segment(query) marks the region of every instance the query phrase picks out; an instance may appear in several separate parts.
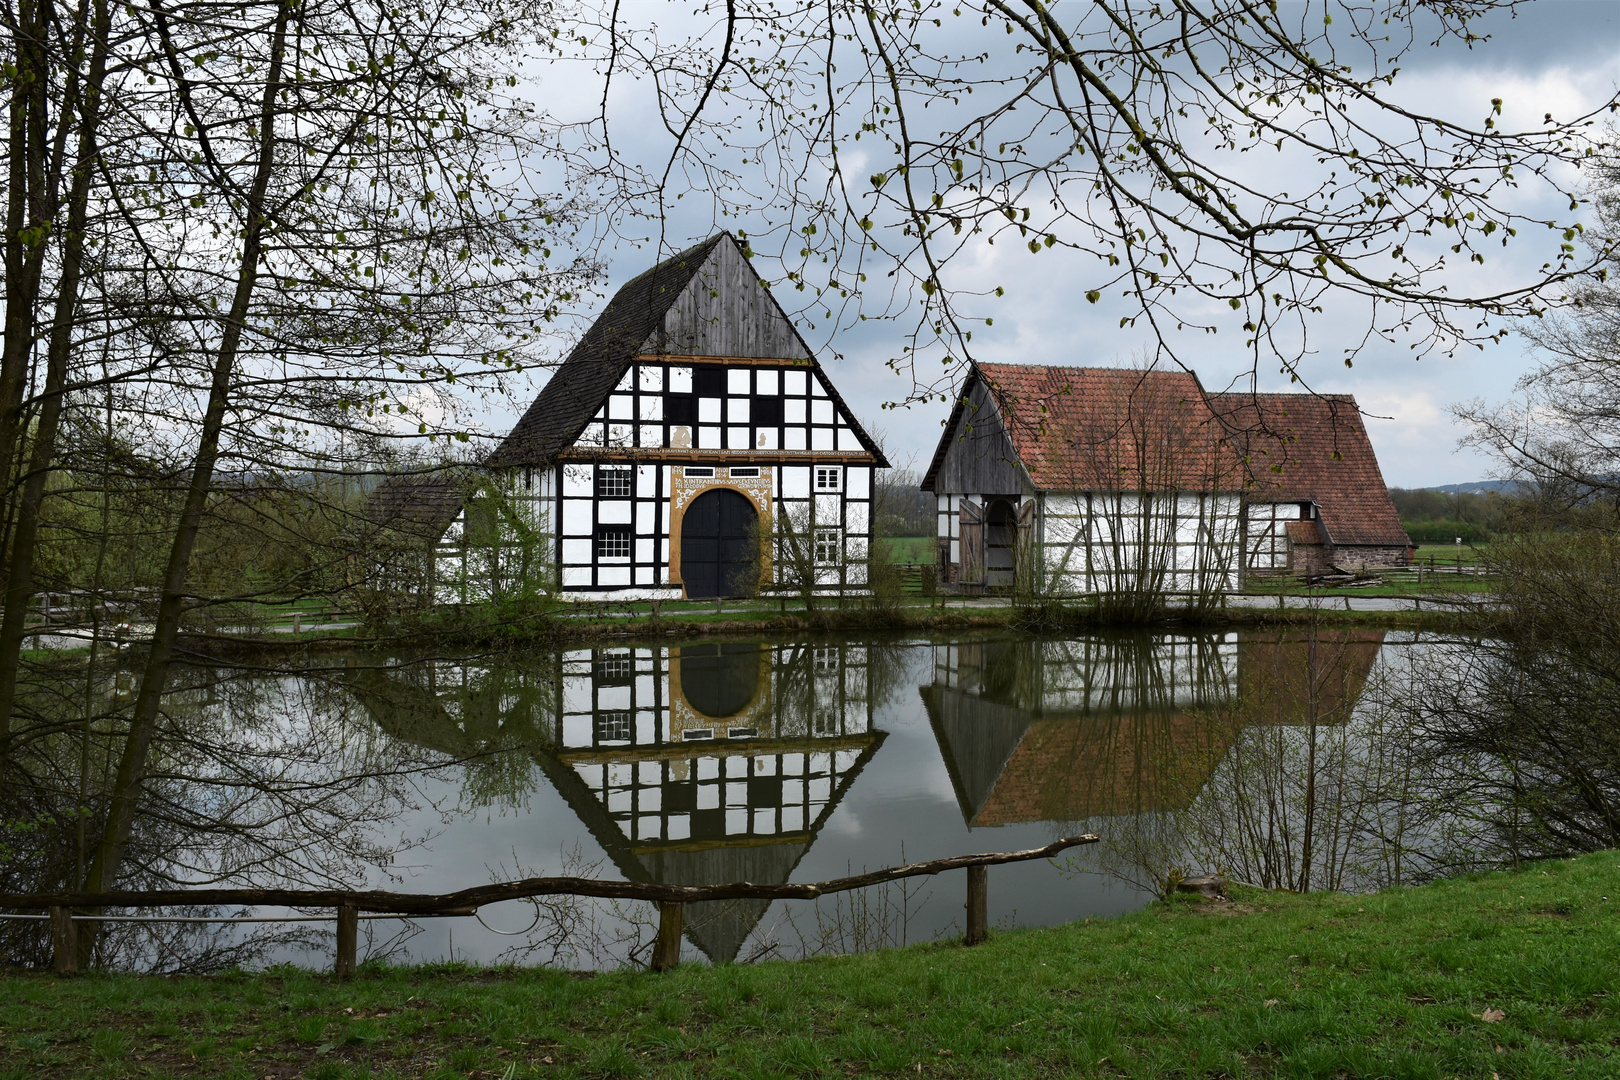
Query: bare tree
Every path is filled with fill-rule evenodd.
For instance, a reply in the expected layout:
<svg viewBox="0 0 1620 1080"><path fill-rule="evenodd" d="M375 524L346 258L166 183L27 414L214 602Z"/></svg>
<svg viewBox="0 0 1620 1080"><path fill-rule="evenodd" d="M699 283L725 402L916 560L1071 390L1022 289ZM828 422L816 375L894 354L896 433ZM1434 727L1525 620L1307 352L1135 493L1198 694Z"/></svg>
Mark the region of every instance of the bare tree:
<svg viewBox="0 0 1620 1080"><path fill-rule="evenodd" d="M1582 284L1573 291L1573 306L1568 312L1532 323L1526 332L1545 358L1538 368L1521 379L1517 387L1524 397L1520 404L1494 408L1478 400L1457 410L1458 417L1472 426L1468 441L1495 455L1513 478L1529 482L1548 508L1565 510L1595 502L1608 505L1607 526L1615 527L1620 506L1620 286L1608 276L1620 269L1615 246L1620 237L1620 157L1611 148L1597 157L1589 172L1599 228L1587 237L1588 246L1602 262L1603 277Z"/></svg>
<svg viewBox="0 0 1620 1080"><path fill-rule="evenodd" d="M717 218L764 218L750 244L781 258L787 283L804 293L806 321L834 326L883 314L911 321L910 345L889 363L913 378L916 397L938 393L993 312L953 269L992 244L1012 244L1033 259L1059 248L1080 254L1086 300L1121 297L1122 323L1141 321L1171 357L1177 330L1240 331L1255 367L1274 363L1303 376L1313 317L1337 296L1366 304L1365 332L1342 349L1347 365L1369 342L1411 342L1420 352L1500 339L1511 317L1540 310L1603 259L1577 255L1579 196L1560 178L1591 151L1590 116L1553 117L1526 129L1504 130L1502 99L1483 102L1473 122L1429 113L1399 94L1398 69L1417 50L1450 40L1480 46L1479 19L1515 6L1508 0L1438 5L1351 0L1278 6L1246 1L1049 4L1029 0L791 5L734 0L700 10L685 34L618 3L585 9L574 37L605 78L597 130L616 170L662 236L666 213L689 188L715 193ZM668 156L640 167L613 135L622 125L614 110L632 81L645 79L670 139ZM1539 269L1475 292L1452 274L1525 234ZM1569 207L1565 221L1527 216L1514 189L1531 186ZM947 358L945 369L917 366L922 353Z"/></svg>

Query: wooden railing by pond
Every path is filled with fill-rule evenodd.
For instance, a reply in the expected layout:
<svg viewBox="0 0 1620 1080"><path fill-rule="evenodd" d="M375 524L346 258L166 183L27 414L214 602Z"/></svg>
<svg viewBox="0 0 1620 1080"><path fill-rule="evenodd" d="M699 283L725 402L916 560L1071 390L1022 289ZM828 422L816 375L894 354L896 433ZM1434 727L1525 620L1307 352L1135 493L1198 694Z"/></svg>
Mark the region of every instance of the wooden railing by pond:
<svg viewBox="0 0 1620 1080"><path fill-rule="evenodd" d="M650 965L654 971L666 971L678 963L686 903L740 899L809 899L957 869L967 870L965 944L976 945L987 938L988 866L1051 858L1068 849L1100 841L1096 834L1065 837L1039 848L1011 852L959 855L813 883L772 885L743 882L705 886L691 886L572 877L540 877L485 885L443 894L417 894L382 891L210 888L139 891L32 893L0 893L0 908L48 911L52 934L54 971L65 975L77 971L76 921L114 921L118 916L74 915L75 909L138 908L230 905L336 909L336 974L343 978L353 973L356 963L359 914L364 911L394 916L472 916L480 907L504 901L556 895L651 901L659 905L659 928Z"/></svg>

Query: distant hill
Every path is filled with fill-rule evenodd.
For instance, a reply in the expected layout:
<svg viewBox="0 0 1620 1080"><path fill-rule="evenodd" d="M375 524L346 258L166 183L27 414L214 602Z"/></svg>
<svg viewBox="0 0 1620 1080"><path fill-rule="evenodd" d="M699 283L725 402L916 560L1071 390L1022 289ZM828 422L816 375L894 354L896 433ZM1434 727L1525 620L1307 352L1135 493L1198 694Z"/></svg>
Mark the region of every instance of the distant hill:
<svg viewBox="0 0 1620 1080"><path fill-rule="evenodd" d="M1485 495L1493 493L1504 494L1516 494L1521 486L1520 481L1508 480L1482 480L1478 481L1429 487L1419 489L1439 492L1452 495L1462 494Z"/></svg>

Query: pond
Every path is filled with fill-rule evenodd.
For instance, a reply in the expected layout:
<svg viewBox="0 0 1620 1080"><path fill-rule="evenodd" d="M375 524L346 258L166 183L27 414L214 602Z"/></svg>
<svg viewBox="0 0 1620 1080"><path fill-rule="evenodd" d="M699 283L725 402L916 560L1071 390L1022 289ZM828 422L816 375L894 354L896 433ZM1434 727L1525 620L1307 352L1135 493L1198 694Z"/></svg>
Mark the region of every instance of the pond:
<svg viewBox="0 0 1620 1080"><path fill-rule="evenodd" d="M291 669L190 668L170 696L164 757L147 820L133 842L131 886L187 882L376 887L434 894L528 875L569 874L680 884L807 882L947 855L1037 847L1061 836L1096 831L1105 841L1072 857L990 870L991 927L1036 926L1131 911L1190 873L1218 871L1267 887L1356 889L1402 883L1460 866L1459 822L1437 799L1411 726L1409 673L1474 644L1371 629L1040 636L997 633L936 640L890 637L625 642L480 656L334 656ZM734 901L689 906L683 958L723 962L868 949L959 935L965 916L960 872L809 902ZM478 919L368 920L361 952L400 960L519 961L598 967L645 960L655 916L651 905L564 898L489 906ZM315 927L131 928L107 936L108 961L156 967L292 960L324 967L331 944ZM129 672L106 672L103 710L113 713L130 690ZM62 835L57 859L39 858L32 880L49 880L75 842ZM63 735L64 787L83 746ZM105 772L111 753L82 754Z"/></svg>

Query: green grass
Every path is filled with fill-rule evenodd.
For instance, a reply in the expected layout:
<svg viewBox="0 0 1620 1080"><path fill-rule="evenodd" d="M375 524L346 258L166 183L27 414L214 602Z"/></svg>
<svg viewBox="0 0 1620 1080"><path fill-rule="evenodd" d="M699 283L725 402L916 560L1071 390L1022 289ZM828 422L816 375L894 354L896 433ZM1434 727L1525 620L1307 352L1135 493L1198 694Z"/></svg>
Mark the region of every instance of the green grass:
<svg viewBox="0 0 1620 1080"><path fill-rule="evenodd" d="M295 970L201 978L7 976L0 979L0 1077L720 1077L1278 1077L1545 1080L1620 1076L1620 852L1369 896L1240 894L1235 904L1168 903L1117 919L999 935L975 950L947 943L842 959L579 977L552 971L452 967L366 970L348 985Z"/></svg>
<svg viewBox="0 0 1620 1080"><path fill-rule="evenodd" d="M888 560L892 563L907 565L934 565L937 560L937 540L933 536L879 538L874 541L874 546L878 551L887 553Z"/></svg>

